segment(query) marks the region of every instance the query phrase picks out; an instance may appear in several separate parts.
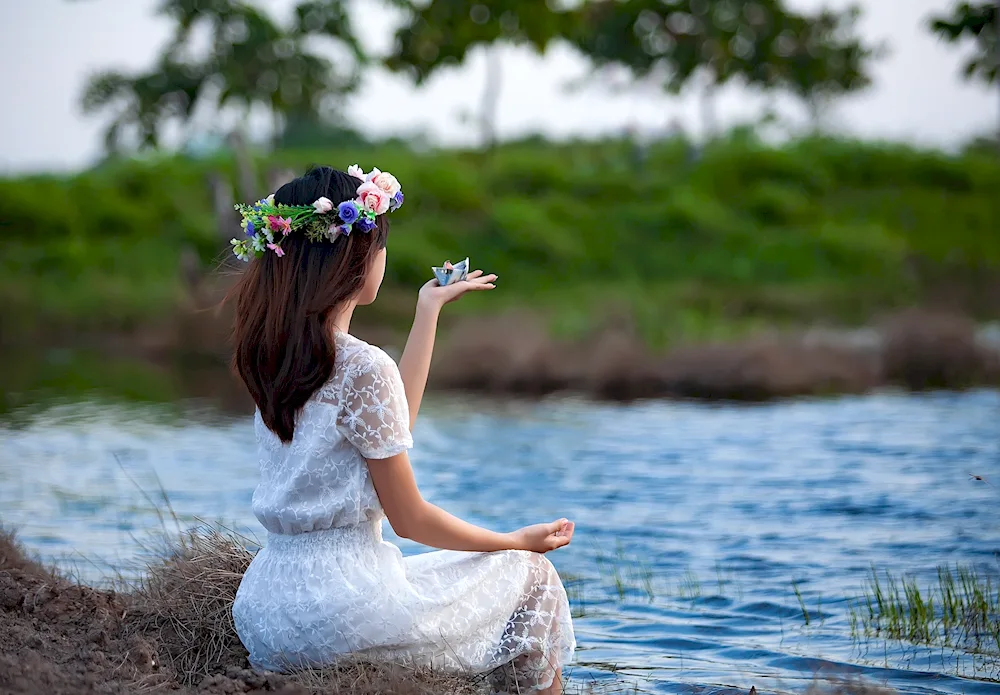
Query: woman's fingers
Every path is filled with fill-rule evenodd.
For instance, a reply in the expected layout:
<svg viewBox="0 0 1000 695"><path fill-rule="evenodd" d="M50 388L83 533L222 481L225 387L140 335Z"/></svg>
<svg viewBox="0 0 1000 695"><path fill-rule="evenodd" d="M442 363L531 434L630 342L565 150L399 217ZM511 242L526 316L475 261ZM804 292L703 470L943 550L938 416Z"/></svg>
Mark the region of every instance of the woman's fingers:
<svg viewBox="0 0 1000 695"><path fill-rule="evenodd" d="M467 275L466 279L473 279L483 275L483 271L478 269L471 272Z"/></svg>
<svg viewBox="0 0 1000 695"><path fill-rule="evenodd" d="M474 291L480 290L495 289L494 281L498 278L495 274L485 275L480 274L483 271L475 271L480 273L474 277L469 277L463 281L465 289Z"/></svg>
<svg viewBox="0 0 1000 695"><path fill-rule="evenodd" d="M573 534L575 530L575 523L569 520L563 528L562 534L567 540L567 544L571 541Z"/></svg>

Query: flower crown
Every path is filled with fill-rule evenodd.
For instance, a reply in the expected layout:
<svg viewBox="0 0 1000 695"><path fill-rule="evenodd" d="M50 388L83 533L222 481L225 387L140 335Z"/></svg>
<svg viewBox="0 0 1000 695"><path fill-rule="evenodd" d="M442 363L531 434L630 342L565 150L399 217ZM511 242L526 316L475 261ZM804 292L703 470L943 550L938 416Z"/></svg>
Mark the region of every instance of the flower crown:
<svg viewBox="0 0 1000 695"><path fill-rule="evenodd" d="M242 216L241 227L245 231L246 239L231 239L232 251L240 260L249 261L251 256L260 257L269 249L279 257L283 257L282 240L294 230L303 230L310 242L333 241L340 235L347 236L355 229L366 234L376 227L375 219L378 215L397 210L403 203L404 197L397 179L391 174L375 168L366 175L358 165L351 165L346 172L361 181L355 199L344 201L335 206L327 197L321 197L311 205L295 206L274 203L274 194L251 205L239 204L234 207Z"/></svg>

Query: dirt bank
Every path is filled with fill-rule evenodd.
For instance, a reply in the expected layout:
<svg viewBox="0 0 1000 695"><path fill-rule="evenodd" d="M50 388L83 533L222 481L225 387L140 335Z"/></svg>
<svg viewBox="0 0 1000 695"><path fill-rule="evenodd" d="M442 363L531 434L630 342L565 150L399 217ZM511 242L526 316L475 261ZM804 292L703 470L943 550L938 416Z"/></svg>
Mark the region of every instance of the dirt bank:
<svg viewBox="0 0 1000 695"><path fill-rule="evenodd" d="M677 347L662 354L651 352L627 325L607 328L594 334L590 339L571 343L552 340L542 324L525 315L469 322L445 341L433 367L432 384L441 388L482 392L540 395L573 390L593 397L617 400L658 397L715 400L761 401L792 396L861 393L882 387L898 387L912 390L949 389L1000 385L1000 346L984 341L972 320L951 314L910 311L887 318L869 330L856 332L805 331L794 334L766 335L729 344L694 344Z"/></svg>
<svg viewBox="0 0 1000 695"><path fill-rule="evenodd" d="M529 312L486 318L456 318L443 325L430 377L430 388L500 395L540 396L568 391L593 398L625 401L642 398L760 401L797 396L863 393L886 386L914 390L1000 386L1000 341L962 315L914 310L890 316L862 330L811 330L766 334L726 343L681 344L663 352L651 351L627 321L605 326L578 340L554 339L544 321ZM224 319L205 313L190 313L172 329L162 326L152 333L58 336L55 345L92 355L78 364L58 362L60 350L39 349L51 346L43 341L6 346L5 363L19 365L17 370L0 370L0 390L19 395L66 381L74 389L87 382L97 389L124 389L132 398L137 386L147 382L160 388L148 398L206 398L225 410L242 413L253 407L243 387L228 371L229 348ZM358 322L357 335L398 355L406 335ZM123 365L133 365L126 376L114 369Z"/></svg>
<svg viewBox="0 0 1000 695"><path fill-rule="evenodd" d="M487 692L482 682L383 665L354 664L335 670L288 676L251 672L247 657L232 627L229 611L240 578L252 555L231 539L215 533L189 536L171 557L154 566L140 584L122 591L101 590L78 584L59 576L27 556L11 534L0 530L0 693L7 695L116 695L150 691L210 695L245 693L388 695L470 695Z"/></svg>

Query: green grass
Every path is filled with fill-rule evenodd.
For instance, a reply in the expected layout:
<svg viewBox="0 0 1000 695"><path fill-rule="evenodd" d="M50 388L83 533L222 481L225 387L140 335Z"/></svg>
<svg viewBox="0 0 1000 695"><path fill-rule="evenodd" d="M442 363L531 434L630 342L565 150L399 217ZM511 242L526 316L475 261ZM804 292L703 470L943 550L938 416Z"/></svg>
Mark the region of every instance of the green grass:
<svg viewBox="0 0 1000 695"><path fill-rule="evenodd" d="M888 570L881 574L873 568L864 586L861 598L852 604L850 610L850 626L855 637L881 637L914 643L954 648L968 653L1000 658L1000 586L995 577L966 566L940 566L937 572L937 581L922 589L914 577L892 575Z"/></svg>
<svg viewBox="0 0 1000 695"><path fill-rule="evenodd" d="M602 551L597 552L596 561L601 582L613 590L619 601L638 596L650 602L654 600L656 596L653 579L653 571L646 561L639 557L627 554L619 543L613 555L606 554Z"/></svg>
<svg viewBox="0 0 1000 695"><path fill-rule="evenodd" d="M489 154L459 151L413 152L399 146L337 151L282 151L258 158L261 173L275 167L302 170L315 161L344 166L355 161L393 171L404 184L408 204L394 217L384 296L392 299L374 315L380 322L403 323L416 287L428 277L430 265L466 255L501 276L501 291L458 303L453 314L499 312L528 307L547 318L555 334L582 337L600 323L627 315L647 342L656 347L687 339L727 339L769 327L791 327L822 321L859 325L881 311L933 299L943 289L959 289L973 314L994 311L983 289L1000 278L1000 197L1000 162L986 154L951 155L896 145L812 138L773 148L740 131L707 147L693 163L683 142L656 143L639 170L627 142L508 143ZM185 291L177 270L183 248L213 268L229 239L215 227L207 181L212 173L235 179L234 161L223 154L205 162L170 156L111 162L73 177L41 176L0 180L0 304L6 323L121 329L162 320L178 310Z"/></svg>
<svg viewBox="0 0 1000 695"><path fill-rule="evenodd" d="M810 623L810 616L801 592L797 584L794 580L792 583L793 590L801 609L804 623L807 627Z"/></svg>

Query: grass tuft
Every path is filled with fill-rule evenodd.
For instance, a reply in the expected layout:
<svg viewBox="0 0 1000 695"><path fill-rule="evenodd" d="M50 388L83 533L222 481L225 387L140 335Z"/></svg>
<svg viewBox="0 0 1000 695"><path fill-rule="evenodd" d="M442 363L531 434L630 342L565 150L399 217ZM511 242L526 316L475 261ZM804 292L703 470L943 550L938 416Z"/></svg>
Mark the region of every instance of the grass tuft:
<svg viewBox="0 0 1000 695"><path fill-rule="evenodd" d="M1000 581L972 567L959 565L954 567L940 566L937 571L937 582L922 590L914 577L892 575L888 570L880 574L873 566L865 583L860 600L850 604L850 623L853 637L874 636L927 645L949 647L972 654L1000 658Z"/></svg>

